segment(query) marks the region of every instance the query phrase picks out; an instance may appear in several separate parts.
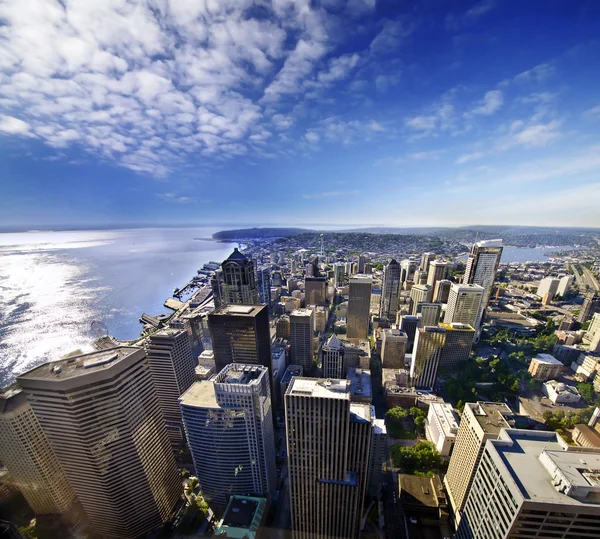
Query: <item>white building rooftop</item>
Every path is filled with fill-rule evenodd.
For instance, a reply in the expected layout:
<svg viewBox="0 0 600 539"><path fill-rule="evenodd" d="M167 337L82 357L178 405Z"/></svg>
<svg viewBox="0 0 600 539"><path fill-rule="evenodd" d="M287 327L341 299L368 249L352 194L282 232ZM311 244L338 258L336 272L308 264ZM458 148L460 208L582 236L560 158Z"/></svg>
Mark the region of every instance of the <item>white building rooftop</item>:
<svg viewBox="0 0 600 539"><path fill-rule="evenodd" d="M286 394L302 396L310 396L320 398L329 398L350 400L350 382L347 380L294 377L287 390Z"/></svg>

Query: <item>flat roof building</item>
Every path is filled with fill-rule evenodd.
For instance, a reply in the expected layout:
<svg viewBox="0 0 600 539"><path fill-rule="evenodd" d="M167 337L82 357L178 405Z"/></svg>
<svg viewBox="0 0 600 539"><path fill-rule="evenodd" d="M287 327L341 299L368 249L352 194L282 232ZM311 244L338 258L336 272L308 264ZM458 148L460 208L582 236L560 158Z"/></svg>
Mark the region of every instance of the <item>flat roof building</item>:
<svg viewBox="0 0 600 539"><path fill-rule="evenodd" d="M555 404L559 403L562 404L572 404L580 402L581 396L578 391L577 388L555 380L551 380L544 383L542 387L542 391L549 399L549 400Z"/></svg>
<svg viewBox="0 0 600 539"><path fill-rule="evenodd" d="M383 329L382 334L383 334L381 354L382 367L387 368L402 369L405 365L405 358L408 341L408 336L405 331L394 329Z"/></svg>
<svg viewBox="0 0 600 539"><path fill-rule="evenodd" d="M531 360L528 371L534 379L545 381L558 378L566 368L564 364L551 355L546 353L541 353Z"/></svg>
<svg viewBox="0 0 600 539"><path fill-rule="evenodd" d="M157 529L170 519L181 498L182 485L144 349L134 347L118 347L102 351L69 357L41 365L17 377L17 381L27 396L37 418L96 533L112 537L135 538Z"/></svg>
<svg viewBox="0 0 600 539"><path fill-rule="evenodd" d="M419 389L433 389L437 378L437 374L440 362L441 351L444 346L446 337L446 331L443 327L435 326L418 328L415 342L415 346L410 369L411 382L413 386Z"/></svg>
<svg viewBox="0 0 600 539"><path fill-rule="evenodd" d="M235 539L257 539L262 524L266 517L267 505L267 499L260 497L234 495L230 498L225 510L224 515L215 528L214 537L219 537Z"/></svg>
<svg viewBox="0 0 600 539"><path fill-rule="evenodd" d="M371 404L372 400L371 374L369 370L360 368L352 367L348 368L346 377L350 382L350 388L351 400L354 402L359 402Z"/></svg>
<svg viewBox="0 0 600 539"><path fill-rule="evenodd" d="M427 440L431 441L442 456L450 456L454 446L458 432L460 420L454 411L451 404L445 403L432 403L429 408L425 432Z"/></svg>
<svg viewBox="0 0 600 539"><path fill-rule="evenodd" d="M443 323L439 326L446 330L446 339L440 355L440 367L455 368L469 359L475 334L474 328L468 324L458 323Z"/></svg>
<svg viewBox="0 0 600 539"><path fill-rule="evenodd" d="M305 372L309 372L312 368L313 364L313 345L314 323L314 310L307 308L294 310L290 315L290 337L289 342L291 347L290 360L290 364L300 365L304 368Z"/></svg>
<svg viewBox="0 0 600 539"><path fill-rule="evenodd" d="M598 537L598 524L600 520L600 452L593 453L586 449L570 447L557 433L514 429L502 429L497 438L486 442L469 491L456 537L460 539L506 539L515 537L554 537L564 539L574 539Z"/></svg>
<svg viewBox="0 0 600 539"><path fill-rule="evenodd" d="M370 275L359 274L351 276L349 280L349 289L348 312L347 318L348 322L347 335L348 339L367 339L369 334L370 318L371 292L373 279Z"/></svg>

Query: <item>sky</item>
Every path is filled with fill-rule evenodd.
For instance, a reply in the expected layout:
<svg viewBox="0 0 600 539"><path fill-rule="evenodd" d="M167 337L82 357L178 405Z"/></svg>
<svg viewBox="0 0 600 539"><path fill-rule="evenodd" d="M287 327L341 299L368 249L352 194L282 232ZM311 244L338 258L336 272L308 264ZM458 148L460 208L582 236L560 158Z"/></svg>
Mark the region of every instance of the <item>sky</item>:
<svg viewBox="0 0 600 539"><path fill-rule="evenodd" d="M596 0L320 0L3 0L0 4L0 227L94 226L116 224L195 224L241 226L250 224L432 226L501 225L600 226L600 3Z"/></svg>

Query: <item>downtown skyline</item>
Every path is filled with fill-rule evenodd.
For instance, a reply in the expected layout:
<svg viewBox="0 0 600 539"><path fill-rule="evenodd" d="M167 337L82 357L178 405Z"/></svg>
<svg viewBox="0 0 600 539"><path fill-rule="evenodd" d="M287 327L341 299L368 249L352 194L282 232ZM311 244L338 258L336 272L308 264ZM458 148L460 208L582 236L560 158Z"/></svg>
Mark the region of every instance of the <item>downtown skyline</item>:
<svg viewBox="0 0 600 539"><path fill-rule="evenodd" d="M292 223L309 228L320 225L454 226L507 224L598 227L600 194L600 78L594 61L600 54L597 38L600 10L594 2L531 1L519 6L494 0L413 3L360 0L309 2L225 2L149 1L73 2L8 0L1 7L0 104L1 226L137 223L206 224L230 220L231 225Z"/></svg>

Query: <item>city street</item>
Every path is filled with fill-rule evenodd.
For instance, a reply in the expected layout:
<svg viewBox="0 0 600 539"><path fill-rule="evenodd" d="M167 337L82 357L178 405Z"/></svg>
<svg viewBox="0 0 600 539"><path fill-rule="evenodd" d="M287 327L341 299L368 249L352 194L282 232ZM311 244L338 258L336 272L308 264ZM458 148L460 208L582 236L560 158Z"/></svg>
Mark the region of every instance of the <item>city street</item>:
<svg viewBox="0 0 600 539"><path fill-rule="evenodd" d="M382 487L382 500L384 509L385 529L385 535L387 539L408 539L404 523L404 518L400 506L397 502L397 492L396 481L393 472L389 471L383 475L384 483Z"/></svg>

